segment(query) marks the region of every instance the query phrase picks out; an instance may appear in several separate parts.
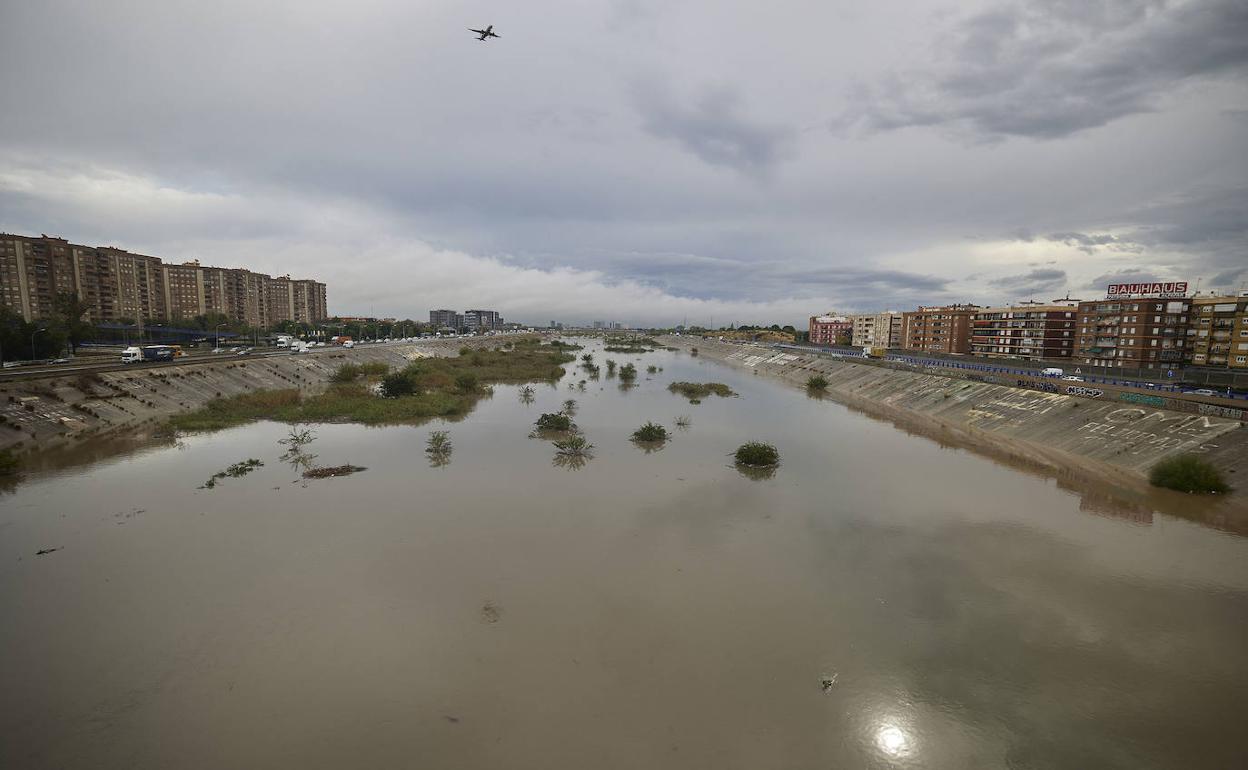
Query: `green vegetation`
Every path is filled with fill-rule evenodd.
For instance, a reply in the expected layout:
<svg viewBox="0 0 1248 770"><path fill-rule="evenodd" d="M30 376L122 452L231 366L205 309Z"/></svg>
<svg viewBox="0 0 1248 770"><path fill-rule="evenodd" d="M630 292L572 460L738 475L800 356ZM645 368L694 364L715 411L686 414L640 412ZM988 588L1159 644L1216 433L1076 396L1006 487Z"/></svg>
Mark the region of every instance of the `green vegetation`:
<svg viewBox="0 0 1248 770"><path fill-rule="evenodd" d="M214 488L218 480L228 477L237 478L246 475L256 468L265 465L261 460L254 458L250 458L244 461L236 463L230 466L223 471L217 472L204 483L201 488Z"/></svg>
<svg viewBox="0 0 1248 770"><path fill-rule="evenodd" d="M584 364L588 365L592 365L594 359L592 353L586 353L581 356L581 360Z"/></svg>
<svg viewBox="0 0 1248 770"><path fill-rule="evenodd" d="M722 397L729 397L737 395L728 386L722 383L695 383L682 381L669 384L668 390L674 393L678 393L690 399L691 403L700 403L701 399L713 394Z"/></svg>
<svg viewBox="0 0 1248 770"><path fill-rule="evenodd" d="M807 390L817 391L821 392L826 391L829 385L829 381L821 375L816 375L809 378L806 383Z"/></svg>
<svg viewBox="0 0 1248 770"><path fill-rule="evenodd" d="M614 376L616 370L617 364L614 360L610 359L606 359L607 372L608 376Z"/></svg>
<svg viewBox="0 0 1248 770"><path fill-rule="evenodd" d="M578 434L553 442L558 455L569 457L590 457L593 447L584 436Z"/></svg>
<svg viewBox="0 0 1248 770"><path fill-rule="evenodd" d="M636 379L637 373L636 367L631 363L626 363L619 369L619 378L626 383L631 383Z"/></svg>
<svg viewBox="0 0 1248 770"><path fill-rule="evenodd" d="M633 440L639 442L659 442L667 440L669 436L668 432L664 426L651 422L647 422L637 429L632 435Z"/></svg>
<svg viewBox="0 0 1248 770"><path fill-rule="evenodd" d="M303 395L296 389L261 391L212 400L203 409L170 418L170 426L188 431L214 430L236 426L260 419L271 419L286 422L357 422L373 425L412 422L434 417L466 414L482 394L481 384L554 380L566 374L561 365L575 359L570 355L534 345L518 346L515 351L480 351L468 356L423 359L387 376L381 384L386 398L376 396L365 382L336 383L324 392L316 395ZM461 375L476 377L475 386L470 392L464 389L474 381Z"/></svg>
<svg viewBox="0 0 1248 770"><path fill-rule="evenodd" d="M575 425L567 414L559 412L557 413L543 413L535 422L535 428L539 431L571 431L575 430Z"/></svg>
<svg viewBox="0 0 1248 770"><path fill-rule="evenodd" d="M360 364L349 363L340 365L330 377L330 382L337 384L353 382L362 377L385 376L389 371L389 365L383 362L368 362Z"/></svg>
<svg viewBox="0 0 1248 770"><path fill-rule="evenodd" d="M688 415L680 415L675 418L675 423L678 428L686 429L690 427L692 423L692 417Z"/></svg>
<svg viewBox="0 0 1248 770"><path fill-rule="evenodd" d="M1150 483L1156 486L1190 493L1211 494L1225 494L1230 490L1221 473L1215 466L1193 454L1186 454L1162 460L1150 470Z"/></svg>
<svg viewBox="0 0 1248 770"><path fill-rule="evenodd" d="M577 408L577 402L573 399L568 399L563 402L563 413L570 415L574 415Z"/></svg>
<svg viewBox="0 0 1248 770"><path fill-rule="evenodd" d="M647 368L647 374L654 374L658 372L658 367L654 365L649 365Z"/></svg>
<svg viewBox="0 0 1248 770"><path fill-rule="evenodd" d="M739 447L734 454L734 460L739 465L756 468L771 467L779 465L779 457L778 450L772 445L761 442L747 442Z"/></svg>
<svg viewBox="0 0 1248 770"><path fill-rule="evenodd" d="M325 467L309 469L303 473L303 477L307 479L314 479L335 477L347 475L367 470L365 467L347 464L345 465Z"/></svg>
<svg viewBox="0 0 1248 770"><path fill-rule="evenodd" d="M428 439L427 444L426 453L433 455L443 455L450 454L453 450L453 445L450 439L448 431L432 431Z"/></svg>
<svg viewBox="0 0 1248 770"><path fill-rule="evenodd" d="M698 356L698 348L696 347L691 347L690 351L690 355L695 357Z"/></svg>
<svg viewBox="0 0 1248 770"><path fill-rule="evenodd" d="M526 404L530 404L534 401L535 395L535 389L529 385L525 385L518 391L519 399Z"/></svg>
<svg viewBox="0 0 1248 770"><path fill-rule="evenodd" d="M570 351L583 349L583 346L577 344L569 343L559 340L552 340L548 346L557 350Z"/></svg>
<svg viewBox="0 0 1248 770"><path fill-rule="evenodd" d="M0 450L0 477L13 476L18 473L20 465L20 459L9 449Z"/></svg>

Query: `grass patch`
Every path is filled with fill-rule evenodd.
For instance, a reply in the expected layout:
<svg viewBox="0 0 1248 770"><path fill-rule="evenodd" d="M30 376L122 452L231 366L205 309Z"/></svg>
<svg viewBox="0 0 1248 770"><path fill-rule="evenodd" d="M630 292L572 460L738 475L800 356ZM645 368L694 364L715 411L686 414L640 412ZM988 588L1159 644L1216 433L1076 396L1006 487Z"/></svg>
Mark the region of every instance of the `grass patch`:
<svg viewBox="0 0 1248 770"><path fill-rule="evenodd" d="M735 462L739 465L758 468L775 466L779 464L779 452L773 445L762 442L752 441L741 445L733 455Z"/></svg>
<svg viewBox="0 0 1248 770"><path fill-rule="evenodd" d="M806 383L807 390L809 390L821 392L826 391L829 385L829 381L821 375L816 375L809 378Z"/></svg>
<svg viewBox="0 0 1248 770"><path fill-rule="evenodd" d="M517 383L554 380L566 374L561 364L574 360L571 355L536 346L519 346L513 351L475 351L466 356L423 359L387 376L383 381L384 399L373 394L365 382L357 380L333 384L323 393L305 396L295 389L261 391L212 400L203 409L170 418L170 427L186 431L209 431L238 426L258 419L270 419L285 422L357 422L371 425L409 423L435 417L466 414L484 393L481 385L489 383ZM360 366L361 378L371 365Z"/></svg>
<svg viewBox="0 0 1248 770"><path fill-rule="evenodd" d="M731 397L737 395L726 384L713 382L707 383L675 382L668 385L668 390L690 399L691 403L700 403L701 399L711 395L716 395L722 397Z"/></svg>
<svg viewBox="0 0 1248 770"><path fill-rule="evenodd" d="M1149 478L1152 485L1184 492L1204 494L1225 494L1230 490L1221 473L1215 466L1193 454L1185 454L1163 460L1152 467Z"/></svg>
<svg viewBox="0 0 1248 770"><path fill-rule="evenodd" d="M569 415L559 412L557 413L543 413L535 422L535 429L539 431L570 431L574 430L575 426Z"/></svg>
<svg viewBox="0 0 1248 770"><path fill-rule="evenodd" d="M632 433L632 440L640 442L659 442L667 440L669 436L667 429L662 425L651 422L647 422Z"/></svg>
<svg viewBox="0 0 1248 770"><path fill-rule="evenodd" d="M558 455L569 457L590 457L593 447L584 436L578 434L570 436L564 439L552 442L556 448Z"/></svg>
<svg viewBox="0 0 1248 770"><path fill-rule="evenodd" d="M367 362L362 364L348 363L340 365L329 378L331 383L340 384L354 382L362 377L383 376L389 372L388 364L381 362Z"/></svg>

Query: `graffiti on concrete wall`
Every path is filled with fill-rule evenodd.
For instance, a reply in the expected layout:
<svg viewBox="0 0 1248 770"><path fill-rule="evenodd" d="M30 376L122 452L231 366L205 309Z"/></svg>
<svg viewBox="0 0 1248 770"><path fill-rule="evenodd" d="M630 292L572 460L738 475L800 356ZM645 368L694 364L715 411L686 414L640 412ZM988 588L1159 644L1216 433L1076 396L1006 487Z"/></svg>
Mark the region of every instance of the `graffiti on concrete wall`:
<svg viewBox="0 0 1248 770"><path fill-rule="evenodd" d="M1090 398L1100 398L1105 392L1100 389L1078 386L1068 386L1064 389L1067 394Z"/></svg>
<svg viewBox="0 0 1248 770"><path fill-rule="evenodd" d="M1199 414L1209 416L1223 417L1231 419L1242 420L1245 415L1245 410L1241 409L1220 406L1209 404L1201 403L1197 405L1197 410Z"/></svg>
<svg viewBox="0 0 1248 770"><path fill-rule="evenodd" d="M1157 411L1133 407L1112 409L1095 421L1089 421L1076 430L1087 441L1117 447L1121 450L1129 450L1132 455L1178 450L1205 453L1218 445L1211 442L1220 435L1239 427L1238 423L1213 420L1206 416Z"/></svg>
<svg viewBox="0 0 1248 770"><path fill-rule="evenodd" d="M1050 393L1058 393L1058 388L1055 384L1048 382L1035 380L1021 379L1017 379L1017 387L1034 389Z"/></svg>
<svg viewBox="0 0 1248 770"><path fill-rule="evenodd" d="M1148 405L1148 406L1161 407L1165 406L1165 398L1145 394L1129 393L1119 393L1119 399L1126 402Z"/></svg>

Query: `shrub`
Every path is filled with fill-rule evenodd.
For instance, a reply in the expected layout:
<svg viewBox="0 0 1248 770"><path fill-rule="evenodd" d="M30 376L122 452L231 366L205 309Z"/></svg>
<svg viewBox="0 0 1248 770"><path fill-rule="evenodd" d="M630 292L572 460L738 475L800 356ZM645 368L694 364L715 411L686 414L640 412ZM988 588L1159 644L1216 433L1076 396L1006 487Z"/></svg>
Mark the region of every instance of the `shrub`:
<svg viewBox="0 0 1248 770"><path fill-rule="evenodd" d="M637 429L632 435L633 441L646 442L657 442L666 440L668 437L668 432L664 426L651 422L647 422Z"/></svg>
<svg viewBox="0 0 1248 770"><path fill-rule="evenodd" d="M695 357L698 356L698 348L696 347L691 347L690 351L690 355Z"/></svg>
<svg viewBox="0 0 1248 770"><path fill-rule="evenodd" d="M571 419L568 415L561 413L543 413L535 422L535 426L538 430L559 431L568 431L572 430L574 425Z"/></svg>
<svg viewBox="0 0 1248 770"><path fill-rule="evenodd" d="M459 392L467 394L474 393L479 389L479 379L475 373L467 372L456 376L455 381L456 387Z"/></svg>
<svg viewBox="0 0 1248 770"><path fill-rule="evenodd" d="M817 391L824 391L828 388L829 384L827 379L820 375L816 375L809 378L806 383L806 387L810 390Z"/></svg>
<svg viewBox="0 0 1248 770"><path fill-rule="evenodd" d="M593 353L587 353L581 356L581 361L585 364L593 364Z"/></svg>
<svg viewBox="0 0 1248 770"><path fill-rule="evenodd" d="M359 365L360 374L364 376L381 376L389 373L389 365L383 362L367 362Z"/></svg>
<svg viewBox="0 0 1248 770"><path fill-rule="evenodd" d="M360 376L361 372L361 367L352 363L341 364L331 375L330 380L331 383L340 384L352 382Z"/></svg>
<svg viewBox="0 0 1248 770"><path fill-rule="evenodd" d="M557 454L565 456L584 457L588 456L593 447L583 435L572 435L565 439L553 442L557 450Z"/></svg>
<svg viewBox="0 0 1248 770"><path fill-rule="evenodd" d="M386 398L398 398L406 396L419 395L420 388L416 378L418 371L413 367L408 367L403 370L386 376L382 381L380 393Z"/></svg>
<svg viewBox="0 0 1248 770"><path fill-rule="evenodd" d="M778 450L772 445L762 442L752 441L741 445L734 454L736 464L752 467L768 467L777 465L779 461Z"/></svg>
<svg viewBox="0 0 1248 770"><path fill-rule="evenodd" d="M430 454L448 454L452 451L453 447L452 443L449 438L449 432L445 431L432 431L428 439L426 452Z"/></svg>
<svg viewBox="0 0 1248 770"><path fill-rule="evenodd" d="M692 417L688 415L680 415L675 418L675 424L681 428L687 428L691 426L692 422Z"/></svg>
<svg viewBox="0 0 1248 770"><path fill-rule="evenodd" d="M637 373L636 367L631 363L627 363L619 369L619 378L625 382L631 382L636 379Z"/></svg>
<svg viewBox="0 0 1248 770"><path fill-rule="evenodd" d="M653 365L649 365L647 368L647 373L651 374L655 374L658 370L657 366Z"/></svg>
<svg viewBox="0 0 1248 770"><path fill-rule="evenodd" d="M1230 490L1218 468L1193 454L1185 454L1163 460L1154 465L1150 472L1150 483L1156 486L1191 493L1214 494L1224 494Z"/></svg>
<svg viewBox="0 0 1248 770"><path fill-rule="evenodd" d="M607 371L609 376L614 374L616 370L617 365L615 361L611 359L606 360Z"/></svg>
<svg viewBox="0 0 1248 770"><path fill-rule="evenodd" d="M576 400L572 399L568 399L563 402L563 412L568 415L572 415L575 413L577 406Z"/></svg>

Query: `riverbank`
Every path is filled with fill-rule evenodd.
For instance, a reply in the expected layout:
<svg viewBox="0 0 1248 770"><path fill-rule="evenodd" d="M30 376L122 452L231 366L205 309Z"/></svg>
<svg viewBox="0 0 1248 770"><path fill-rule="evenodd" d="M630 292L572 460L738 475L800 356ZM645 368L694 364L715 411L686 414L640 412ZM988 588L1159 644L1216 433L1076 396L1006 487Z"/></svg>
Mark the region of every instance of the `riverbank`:
<svg viewBox="0 0 1248 770"><path fill-rule="evenodd" d="M20 455L73 446L90 439L161 424L173 416L197 411L213 400L270 390L293 390L310 396L327 388L332 374L344 363L382 363L395 370L419 358L455 356L461 348L492 348L521 337L503 339L487 337L449 340L428 340L417 343L365 345L353 349L325 348L302 354L258 357L227 357L208 363L50 377L5 383L0 389L0 449Z"/></svg>
<svg viewBox="0 0 1248 770"><path fill-rule="evenodd" d="M776 377L803 388L809 377L819 375L828 380L827 397L915 432L938 435L940 440L997 457L1004 456L1058 477L1082 476L1147 488L1147 474L1162 459L1188 453L1198 454L1221 470L1234 489L1225 500L1248 509L1248 432L1240 420L1160 409L1141 402L1107 401L923 372L907 371L857 360L835 359L685 337L668 337L663 342L686 352L697 347L699 356Z"/></svg>

